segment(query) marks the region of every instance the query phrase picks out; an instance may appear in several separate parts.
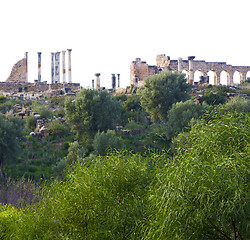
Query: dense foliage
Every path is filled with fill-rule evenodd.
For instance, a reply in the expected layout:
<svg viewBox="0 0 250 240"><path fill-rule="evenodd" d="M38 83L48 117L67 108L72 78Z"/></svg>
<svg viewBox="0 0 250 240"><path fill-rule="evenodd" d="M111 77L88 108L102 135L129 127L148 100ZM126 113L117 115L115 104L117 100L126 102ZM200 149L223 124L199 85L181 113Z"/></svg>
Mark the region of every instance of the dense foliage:
<svg viewBox="0 0 250 240"><path fill-rule="evenodd" d="M145 81L144 88L140 91L141 99L141 104L144 109L149 113L153 121L166 120L167 118L167 111L171 108L172 104L184 100L186 100L188 96L187 93L189 86L186 82L185 75L176 73L168 72L160 72L162 73L148 77Z"/></svg>
<svg viewBox="0 0 250 240"><path fill-rule="evenodd" d="M0 145L0 158L7 181L0 184L0 220L0 239L128 239L160 240L165 239L230 239L234 240L247 239L249 230L249 200L248 196L249 158L249 100L241 97L232 97L236 88L217 86L198 86L198 92L194 89L188 93L184 75L172 73L162 73L148 80L144 89L131 88L126 90L126 94L109 93L105 90L84 89L74 97L60 96L35 100L0 98ZM204 95L213 94L202 103L199 95L199 104L194 100L198 94ZM212 100L217 97L218 102Z"/></svg>
<svg viewBox="0 0 250 240"><path fill-rule="evenodd" d="M22 120L16 117L14 117L6 118L5 115L4 115L0 113L0 176L2 181L6 179L5 178L3 170L4 162L13 160L12 161L17 159L17 155L20 149L20 142L23 137L24 124Z"/></svg>
<svg viewBox="0 0 250 240"><path fill-rule="evenodd" d="M120 119L121 107L119 102L112 98L108 92L103 90L82 89L73 101L71 98L67 99L65 103L65 107L66 119L72 126L73 131L77 133L77 138L83 142L87 142L87 145L92 143L93 138L97 131L106 131L109 129L114 129L116 122Z"/></svg>

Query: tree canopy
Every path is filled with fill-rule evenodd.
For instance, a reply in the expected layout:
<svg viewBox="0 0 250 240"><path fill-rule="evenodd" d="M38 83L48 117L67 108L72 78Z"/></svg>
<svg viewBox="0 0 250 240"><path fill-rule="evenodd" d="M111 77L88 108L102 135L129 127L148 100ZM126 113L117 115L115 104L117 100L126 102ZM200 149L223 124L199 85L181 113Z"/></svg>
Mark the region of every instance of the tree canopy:
<svg viewBox="0 0 250 240"><path fill-rule="evenodd" d="M176 139L176 154L173 161L168 164L158 175L159 180L155 189L151 193L152 205L157 206L154 214L155 218L150 221L152 223L146 239L246 239L249 232L249 202L248 193L249 159L249 114L239 113L230 113L223 115L218 115L215 111L213 120L204 119L196 123L192 128L190 132L180 134ZM153 224L156 220L157 224Z"/></svg>
<svg viewBox="0 0 250 240"><path fill-rule="evenodd" d="M190 88L186 81L184 74L175 73L171 72L160 72L162 73L148 77L145 81L144 88L140 91L141 99L141 104L144 109L150 114L152 120L155 121L166 120L168 111L171 107L173 103L181 101L187 99L187 90Z"/></svg>
<svg viewBox="0 0 250 240"><path fill-rule="evenodd" d="M196 119L205 111L205 107L204 104L202 105L196 103L192 100L189 100L185 102L178 102L172 105L172 106L168 113L168 117L166 125L167 125L167 135L170 139L174 137L183 130L183 128L187 127L191 119Z"/></svg>
<svg viewBox="0 0 250 240"><path fill-rule="evenodd" d="M103 90L82 89L79 94L78 93L74 101L72 98L68 98L65 103L65 112L67 121L72 125L72 129L76 132L78 139L84 138L86 140L88 138L92 139L97 131L106 131L109 129L114 129L117 121L119 120L121 112L121 104L110 96L110 95L107 91Z"/></svg>
<svg viewBox="0 0 250 240"><path fill-rule="evenodd" d="M12 160L16 159L16 154L18 153L20 140L23 136L24 125L24 121L16 117L12 117L6 118L5 115L4 115L0 113L0 175L2 180L4 180L4 175L3 168L4 162L12 161Z"/></svg>

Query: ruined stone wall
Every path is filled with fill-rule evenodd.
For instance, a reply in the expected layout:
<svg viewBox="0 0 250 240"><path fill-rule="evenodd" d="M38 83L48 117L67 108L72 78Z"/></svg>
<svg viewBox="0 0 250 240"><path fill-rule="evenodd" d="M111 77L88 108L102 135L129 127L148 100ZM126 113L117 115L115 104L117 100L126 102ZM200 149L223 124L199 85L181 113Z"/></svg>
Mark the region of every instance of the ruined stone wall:
<svg viewBox="0 0 250 240"><path fill-rule="evenodd" d="M11 93L34 92L34 93L38 92L42 93L47 91L62 90L66 88L70 88L72 90L77 90L80 88L80 84L75 83L67 84L35 84L27 82L28 83L14 82L0 82L0 92Z"/></svg>
<svg viewBox="0 0 250 240"><path fill-rule="evenodd" d="M187 71L188 75L188 82L193 85L194 81L194 73L199 70L205 78L210 70L211 71L214 72L214 84L219 86L220 82L220 76L222 71L225 71L227 74L227 85L232 85L234 84L233 80L233 76L235 72L239 72L240 76L240 81L243 82L246 80L247 73L250 71L250 66L235 66L229 65L225 62L208 62L201 60L194 60L195 56L188 57L188 60L183 60L180 58L177 60L170 60L170 57L163 54L161 54L156 56L156 66L150 66L151 69L154 69L154 71L150 71L147 63L142 61L138 58L132 62L131 67L131 84L135 85L135 78L139 81L138 87L143 86L143 81L149 76L159 72L160 71L177 71L182 72L183 70Z"/></svg>
<svg viewBox="0 0 250 240"><path fill-rule="evenodd" d="M11 72L9 77L7 78L6 82L27 82L27 63L26 58L23 58L14 65Z"/></svg>
<svg viewBox="0 0 250 240"><path fill-rule="evenodd" d="M145 78L151 75L154 75L156 72L157 67L155 66L149 66L145 61L141 61L140 57L139 59L138 57L136 60L132 62L131 67L131 85L138 86L138 87L142 87L143 86L143 82Z"/></svg>

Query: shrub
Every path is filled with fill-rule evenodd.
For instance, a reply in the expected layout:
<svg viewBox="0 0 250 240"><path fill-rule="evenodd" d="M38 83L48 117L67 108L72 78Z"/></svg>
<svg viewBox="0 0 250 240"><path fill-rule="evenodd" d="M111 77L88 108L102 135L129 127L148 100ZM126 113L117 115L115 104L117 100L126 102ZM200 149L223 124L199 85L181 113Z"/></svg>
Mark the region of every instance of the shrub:
<svg viewBox="0 0 250 240"><path fill-rule="evenodd" d="M42 201L37 205L27 208L21 224L15 234L16 239L140 239L140 234L137 227L146 223L148 216L148 210L146 194L152 180L152 174L147 164L140 155L120 154L106 157L98 157L90 164L86 165L79 162L69 171L64 181L55 181L43 189L45 193Z"/></svg>
<svg viewBox="0 0 250 240"><path fill-rule="evenodd" d="M120 138L116 136L116 134L114 130L107 130L107 132L101 132L100 134L99 130L95 136L93 143L94 151L96 155L102 155L102 156L106 154L108 149L110 148L113 149L117 149L121 148L121 142Z"/></svg>

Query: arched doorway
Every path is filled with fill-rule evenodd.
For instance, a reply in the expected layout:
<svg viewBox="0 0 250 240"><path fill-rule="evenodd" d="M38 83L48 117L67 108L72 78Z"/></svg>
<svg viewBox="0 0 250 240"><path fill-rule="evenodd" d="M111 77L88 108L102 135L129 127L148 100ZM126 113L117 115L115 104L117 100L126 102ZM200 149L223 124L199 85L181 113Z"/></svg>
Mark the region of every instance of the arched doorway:
<svg viewBox="0 0 250 240"><path fill-rule="evenodd" d="M210 70L207 74L207 75L209 78L209 84L214 85L215 85L215 72L214 72Z"/></svg>
<svg viewBox="0 0 250 240"><path fill-rule="evenodd" d="M194 74L194 82L197 83L200 81L200 77L204 75L203 72L199 71L201 70L196 70Z"/></svg>
<svg viewBox="0 0 250 240"><path fill-rule="evenodd" d="M228 80L228 76L229 77L227 72L223 70L220 75L220 85L227 85Z"/></svg>
<svg viewBox="0 0 250 240"><path fill-rule="evenodd" d="M241 73L239 71L235 71L233 75L233 84L240 84L241 77Z"/></svg>

